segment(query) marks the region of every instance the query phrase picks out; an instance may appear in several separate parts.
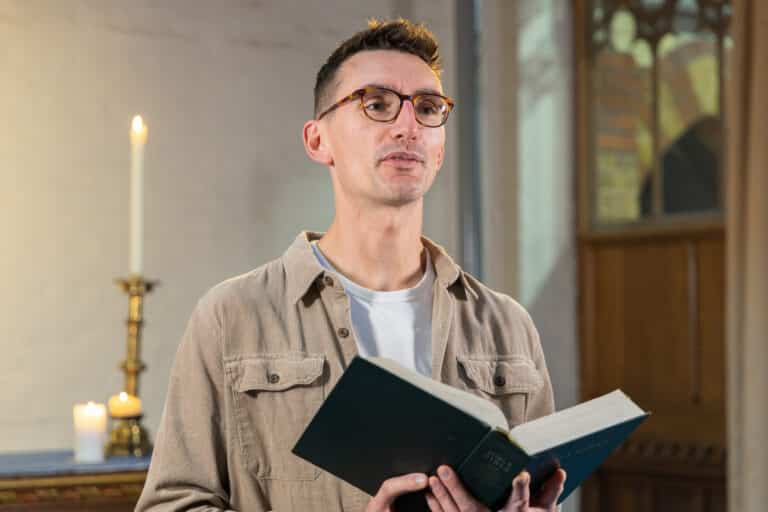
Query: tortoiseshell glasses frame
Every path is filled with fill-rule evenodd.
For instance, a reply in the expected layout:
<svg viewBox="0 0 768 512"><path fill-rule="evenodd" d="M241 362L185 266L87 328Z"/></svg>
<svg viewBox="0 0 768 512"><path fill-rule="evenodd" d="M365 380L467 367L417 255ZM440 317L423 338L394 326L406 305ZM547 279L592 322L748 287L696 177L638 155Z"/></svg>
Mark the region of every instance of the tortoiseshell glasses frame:
<svg viewBox="0 0 768 512"><path fill-rule="evenodd" d="M316 120L320 120L327 114L349 102L359 99L361 107L366 117L376 122L391 122L397 118L405 100L409 100L413 105L417 122L426 127L436 128L444 125L455 105L454 99L435 93L420 93L412 95L406 95L392 89L375 86L368 86L359 89L344 97L317 116ZM373 117L377 113L372 113L366 106L366 98L370 101L384 96L399 99L399 104L396 110L392 108L384 112L376 112L380 115ZM424 113L418 108L425 103L433 108L437 108L437 112L428 112Z"/></svg>

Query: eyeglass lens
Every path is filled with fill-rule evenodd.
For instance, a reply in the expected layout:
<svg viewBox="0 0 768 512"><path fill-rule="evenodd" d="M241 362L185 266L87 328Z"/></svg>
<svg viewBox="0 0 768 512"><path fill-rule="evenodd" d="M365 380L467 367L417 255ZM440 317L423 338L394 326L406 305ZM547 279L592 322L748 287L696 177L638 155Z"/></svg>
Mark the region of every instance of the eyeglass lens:
<svg viewBox="0 0 768 512"><path fill-rule="evenodd" d="M375 89L363 95L362 100L365 114L374 121L390 121L395 119L399 113L401 106L401 99L393 92L380 89ZM437 127L444 123L449 111L447 102L440 96L425 94L414 97L414 108L417 121L426 126Z"/></svg>

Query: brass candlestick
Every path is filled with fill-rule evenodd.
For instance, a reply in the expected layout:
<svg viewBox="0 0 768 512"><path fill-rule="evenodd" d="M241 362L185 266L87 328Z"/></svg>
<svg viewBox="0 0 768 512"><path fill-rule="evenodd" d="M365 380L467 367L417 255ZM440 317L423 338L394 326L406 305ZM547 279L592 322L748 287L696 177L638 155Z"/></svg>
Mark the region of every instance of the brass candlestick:
<svg viewBox="0 0 768 512"><path fill-rule="evenodd" d="M143 298L157 285L157 281L145 281L141 275L133 275L126 279L116 279L116 283L129 295L129 306L127 324L127 350L126 359L121 363L120 368L125 374L125 384L124 391L130 395L138 397L139 393L138 379L139 375L146 367L140 358L141 329L143 324ZM140 423L141 415L133 417L121 418L112 417L117 421L110 434L110 440L106 448L107 455L128 455L141 456L151 453L152 447L147 430Z"/></svg>
<svg viewBox="0 0 768 512"><path fill-rule="evenodd" d="M120 455L129 455L138 457L151 454L152 449L152 445L149 439L148 431L142 426L140 422L142 415L127 417L117 417L111 416L116 422L111 431L109 440L106 451L109 456Z"/></svg>

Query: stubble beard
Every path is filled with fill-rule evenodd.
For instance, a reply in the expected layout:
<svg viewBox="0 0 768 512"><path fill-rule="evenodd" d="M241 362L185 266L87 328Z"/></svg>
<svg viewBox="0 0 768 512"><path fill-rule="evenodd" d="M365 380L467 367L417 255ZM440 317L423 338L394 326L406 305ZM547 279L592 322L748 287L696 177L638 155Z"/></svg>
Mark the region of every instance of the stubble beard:
<svg viewBox="0 0 768 512"><path fill-rule="evenodd" d="M379 191L376 195L377 201L391 207L403 207L418 201L422 200L431 185L429 171L423 163L420 179L407 183L398 183L393 180L388 180L384 178L380 172L375 172L373 182L375 190ZM379 171L382 165L380 162L375 169Z"/></svg>

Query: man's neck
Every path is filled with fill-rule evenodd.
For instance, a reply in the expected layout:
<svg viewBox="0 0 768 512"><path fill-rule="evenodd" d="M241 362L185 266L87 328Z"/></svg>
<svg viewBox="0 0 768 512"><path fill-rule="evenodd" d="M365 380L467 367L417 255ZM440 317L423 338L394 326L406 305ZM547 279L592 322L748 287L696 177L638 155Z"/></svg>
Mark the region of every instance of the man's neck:
<svg viewBox="0 0 768 512"><path fill-rule="evenodd" d="M379 291L391 291L413 287L420 281L425 269L426 255L421 240L422 218L422 208L420 203L401 208L394 208L383 211L357 211L355 216L344 214L338 211L331 225L318 244L324 255L334 267L346 277L364 287Z"/></svg>

